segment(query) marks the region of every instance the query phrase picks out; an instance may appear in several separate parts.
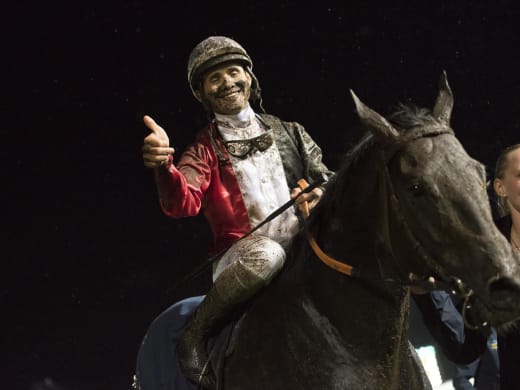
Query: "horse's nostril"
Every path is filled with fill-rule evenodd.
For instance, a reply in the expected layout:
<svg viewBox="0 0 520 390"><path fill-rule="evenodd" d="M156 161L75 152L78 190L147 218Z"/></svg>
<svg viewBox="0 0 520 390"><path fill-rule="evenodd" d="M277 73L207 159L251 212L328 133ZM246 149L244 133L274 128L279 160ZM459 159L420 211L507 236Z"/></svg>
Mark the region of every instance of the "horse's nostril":
<svg viewBox="0 0 520 390"><path fill-rule="evenodd" d="M507 278L500 278L495 280L489 284L489 292L491 300L494 306L501 308L510 307L515 301L520 302L520 286L515 282L511 279Z"/></svg>

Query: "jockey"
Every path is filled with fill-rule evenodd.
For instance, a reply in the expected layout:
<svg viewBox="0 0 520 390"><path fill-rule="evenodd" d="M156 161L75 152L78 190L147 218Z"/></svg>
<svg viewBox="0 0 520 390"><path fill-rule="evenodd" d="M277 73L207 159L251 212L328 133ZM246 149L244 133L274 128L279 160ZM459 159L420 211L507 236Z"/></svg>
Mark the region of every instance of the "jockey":
<svg viewBox="0 0 520 390"><path fill-rule="evenodd" d="M209 124L197 133L194 141L182 154L176 163L167 133L149 116L144 116L144 123L151 132L144 140L143 151L144 165L153 169L162 210L168 217L177 218L196 215L202 211L212 229L213 239L210 251L211 256L228 248L213 266L213 285L196 311L177 346L177 353L182 371L188 379L203 386L214 387L214 374L206 365L208 358L205 341L220 330L231 312L269 283L284 264L287 247L300 225L294 208L290 208L245 238L240 239L274 211L301 191L296 184L301 177L312 183L324 183L334 174L323 164L321 150L301 125L294 122L286 122L263 112L259 83L252 71L252 60L242 46L232 39L221 36L212 36L199 43L191 52L188 63L188 81L194 96L203 105L209 116ZM321 197L325 187L319 186L300 196L296 203L307 201L312 208ZM256 112L250 104L258 104L261 113Z"/></svg>

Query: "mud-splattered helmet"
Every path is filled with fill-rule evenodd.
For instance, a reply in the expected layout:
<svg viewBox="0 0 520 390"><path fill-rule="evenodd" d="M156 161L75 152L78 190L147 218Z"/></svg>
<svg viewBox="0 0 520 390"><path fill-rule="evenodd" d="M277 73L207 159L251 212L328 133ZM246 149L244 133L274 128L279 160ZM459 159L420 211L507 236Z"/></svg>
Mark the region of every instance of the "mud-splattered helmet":
<svg viewBox="0 0 520 390"><path fill-rule="evenodd" d="M187 71L189 84L194 96L198 99L195 91L200 89L201 76L208 70L217 65L230 61L236 61L242 64L245 70L250 74L252 79L251 92L251 100L260 100L260 89L258 80L252 71L253 64L251 59L244 48L238 43L232 39L224 36L212 36L207 38L195 46L189 57Z"/></svg>

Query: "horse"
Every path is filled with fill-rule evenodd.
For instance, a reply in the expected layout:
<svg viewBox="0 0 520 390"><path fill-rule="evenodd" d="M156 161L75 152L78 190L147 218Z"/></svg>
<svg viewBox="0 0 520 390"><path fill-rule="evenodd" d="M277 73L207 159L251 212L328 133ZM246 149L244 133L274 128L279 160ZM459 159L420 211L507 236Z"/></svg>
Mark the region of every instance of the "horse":
<svg viewBox="0 0 520 390"><path fill-rule="evenodd" d="M347 155L319 203L312 211L301 232L295 236L288 251L284 269L249 305L233 331L221 378L221 388L227 390L294 389L302 390L369 389L427 389L432 388L408 339L408 321L411 286L433 275L439 286L460 292L472 308L472 316L465 314L467 324L477 327L509 323L520 316L520 259L494 225L487 192L485 167L467 154L450 125L453 97L445 71L441 77L438 95L432 110L403 108L387 118L368 107L351 91L357 113L366 133Z"/></svg>

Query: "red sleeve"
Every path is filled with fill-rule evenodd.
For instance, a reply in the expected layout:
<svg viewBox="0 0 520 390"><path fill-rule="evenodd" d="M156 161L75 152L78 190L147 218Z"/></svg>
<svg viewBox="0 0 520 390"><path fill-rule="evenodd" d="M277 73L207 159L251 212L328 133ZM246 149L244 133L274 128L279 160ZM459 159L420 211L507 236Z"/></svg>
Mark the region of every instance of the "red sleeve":
<svg viewBox="0 0 520 390"><path fill-rule="evenodd" d="M201 144L194 144L187 149L182 155L177 165L173 165L173 159L171 156L168 163L154 170L155 180L157 186L161 208L166 215L173 218L178 218L197 215L201 208L202 200L211 180L211 156L207 148Z"/></svg>

